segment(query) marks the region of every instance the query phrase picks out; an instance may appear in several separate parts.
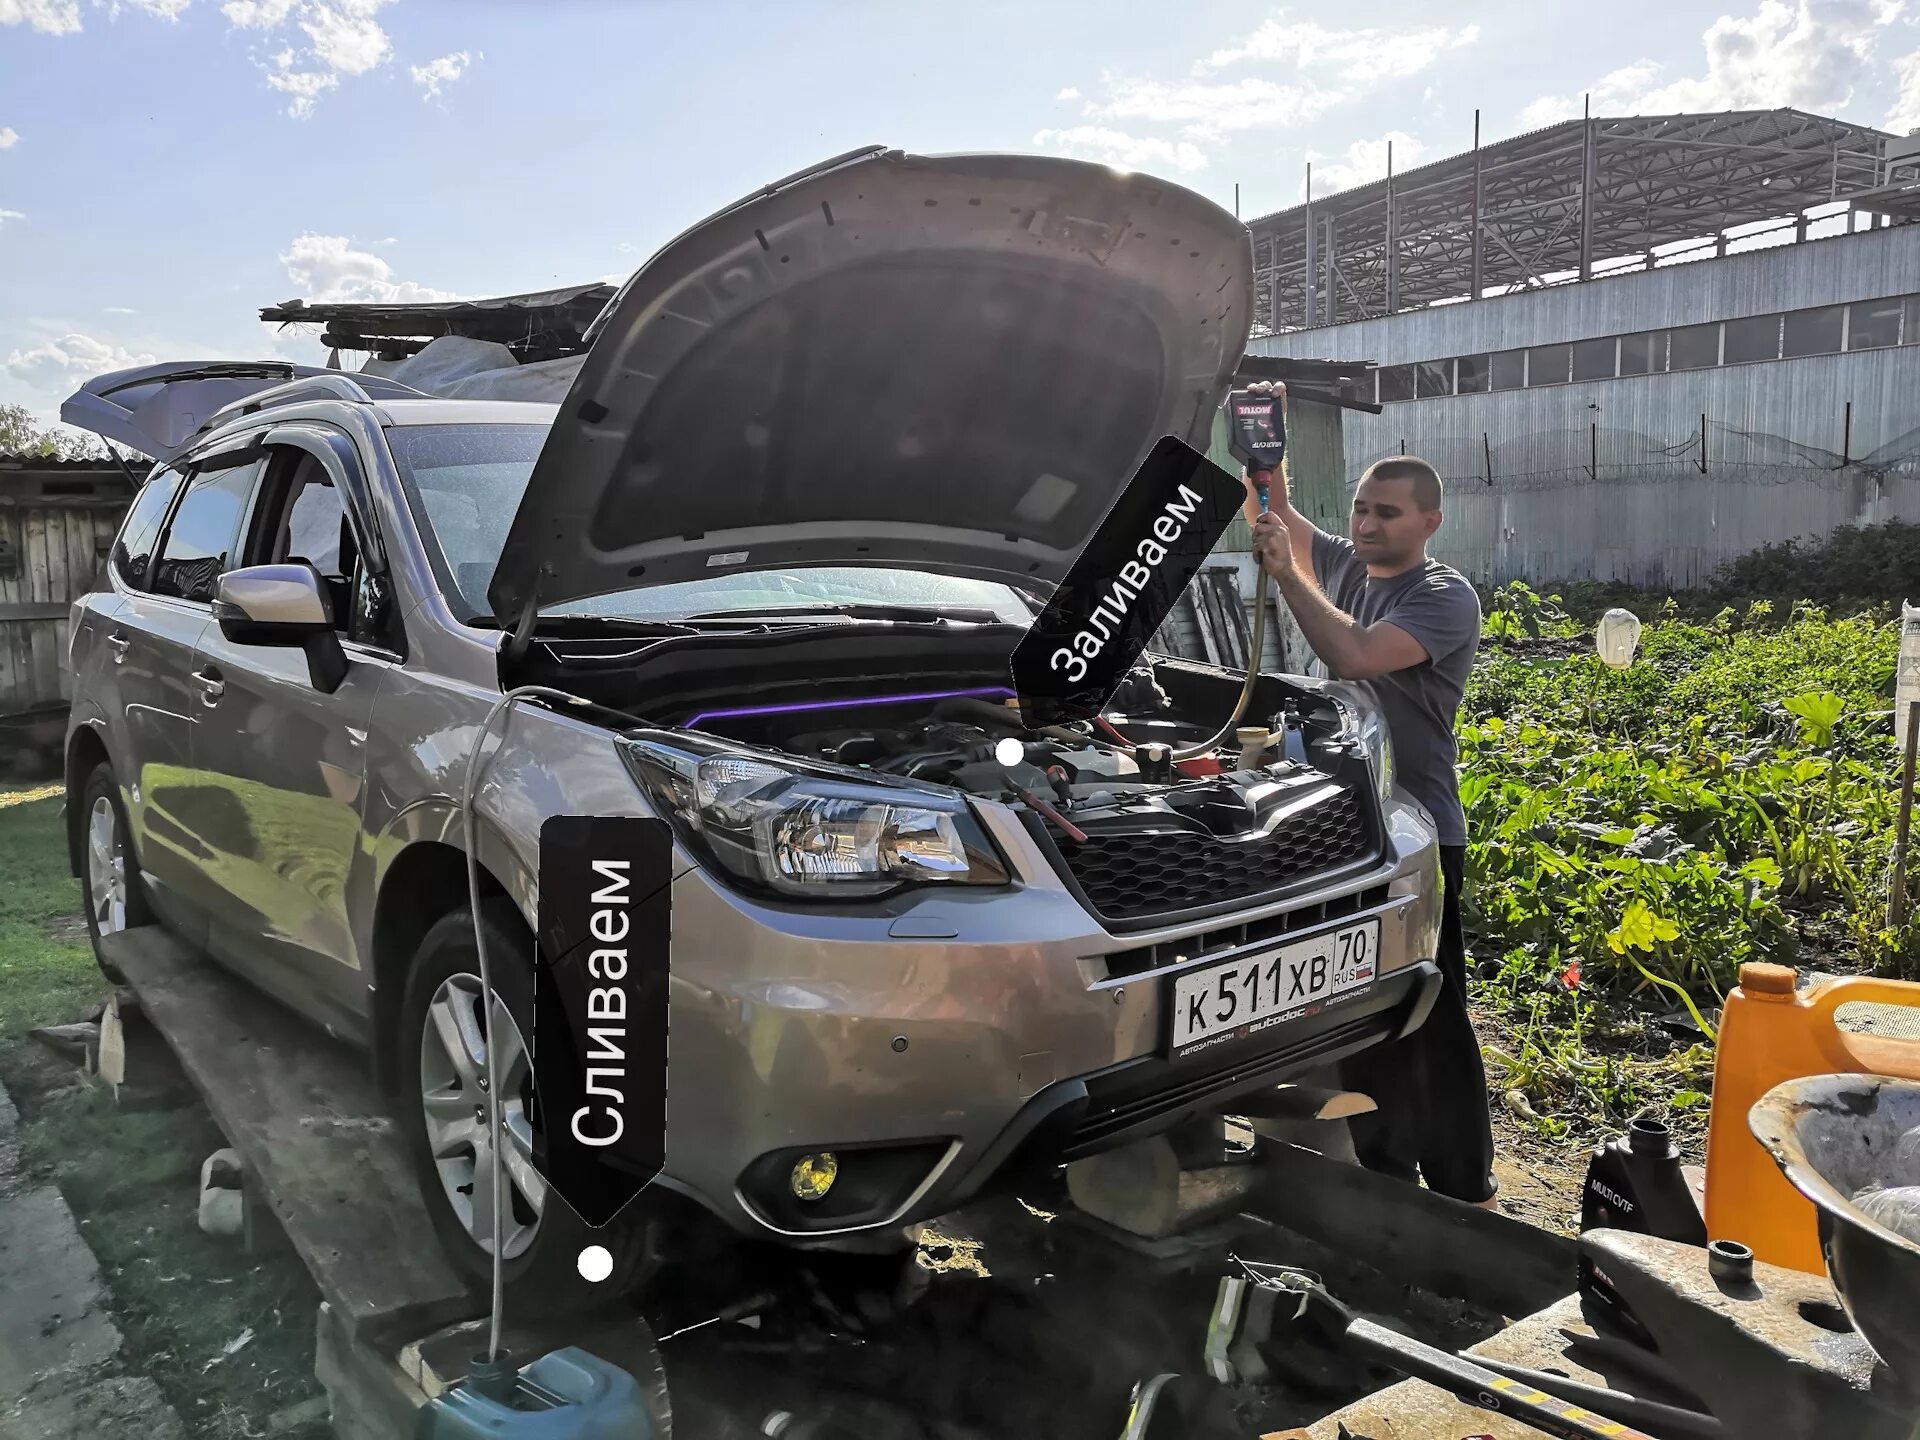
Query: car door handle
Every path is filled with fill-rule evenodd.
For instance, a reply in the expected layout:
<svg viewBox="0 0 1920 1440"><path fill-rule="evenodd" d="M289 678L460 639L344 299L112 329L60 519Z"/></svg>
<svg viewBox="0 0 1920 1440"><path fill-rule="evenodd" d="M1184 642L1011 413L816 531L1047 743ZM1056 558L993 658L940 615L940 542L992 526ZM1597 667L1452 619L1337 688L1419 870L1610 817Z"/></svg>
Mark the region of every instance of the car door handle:
<svg viewBox="0 0 1920 1440"><path fill-rule="evenodd" d="M192 672L192 678L201 689L203 703L210 706L216 703L224 693L224 680L218 671L210 668Z"/></svg>
<svg viewBox="0 0 1920 1440"><path fill-rule="evenodd" d="M108 635L107 643L114 651L114 663L118 664L124 660L131 641L124 633L115 632Z"/></svg>

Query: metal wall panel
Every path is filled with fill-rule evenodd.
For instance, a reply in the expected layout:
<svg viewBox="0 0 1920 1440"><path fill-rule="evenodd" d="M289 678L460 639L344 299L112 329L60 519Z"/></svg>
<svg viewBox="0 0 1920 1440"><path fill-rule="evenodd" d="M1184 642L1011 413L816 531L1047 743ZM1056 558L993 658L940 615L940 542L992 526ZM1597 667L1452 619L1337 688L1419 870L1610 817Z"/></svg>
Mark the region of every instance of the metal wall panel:
<svg viewBox="0 0 1920 1440"><path fill-rule="evenodd" d="M1677 588L1703 583L1725 561L1771 541L1823 535L1840 524L1920 518L1920 344L1895 348L1394 404L1378 415L1346 413L1344 479L1349 486L1372 460L1400 452L1424 456L1449 480L1448 514L1433 551L1480 581L1610 579ZM1261 339L1255 353L1400 362L1920 291L1920 227L1901 227L1577 285Z"/></svg>

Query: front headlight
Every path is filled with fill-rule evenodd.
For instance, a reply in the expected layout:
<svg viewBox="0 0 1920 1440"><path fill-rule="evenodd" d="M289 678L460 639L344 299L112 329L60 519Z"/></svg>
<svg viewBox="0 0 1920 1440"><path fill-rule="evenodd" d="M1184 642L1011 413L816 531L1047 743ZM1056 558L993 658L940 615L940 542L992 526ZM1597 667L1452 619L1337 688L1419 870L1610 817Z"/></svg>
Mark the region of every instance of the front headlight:
<svg viewBox="0 0 1920 1440"><path fill-rule="evenodd" d="M1007 884L1008 872L962 797L867 782L853 775L765 758L692 737L675 735L670 739L624 735L619 742L622 758L687 844L739 879L786 895L825 898L873 896L911 885L936 883Z"/></svg>
<svg viewBox="0 0 1920 1440"><path fill-rule="evenodd" d="M1377 794L1383 805L1391 797L1394 784L1394 760L1392 743L1386 717L1367 690L1349 682L1340 682L1329 687L1346 718L1349 739L1357 741L1365 747Z"/></svg>

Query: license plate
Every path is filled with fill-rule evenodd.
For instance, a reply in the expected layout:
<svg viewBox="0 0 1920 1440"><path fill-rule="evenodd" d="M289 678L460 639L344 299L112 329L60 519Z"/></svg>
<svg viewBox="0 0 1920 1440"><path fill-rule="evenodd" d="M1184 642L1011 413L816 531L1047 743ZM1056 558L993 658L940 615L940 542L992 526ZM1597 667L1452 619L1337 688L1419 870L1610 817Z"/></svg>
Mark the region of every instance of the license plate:
<svg viewBox="0 0 1920 1440"><path fill-rule="evenodd" d="M1301 939L1273 951L1175 976L1172 987L1171 1054L1178 1056L1233 1039L1246 1038L1328 1000L1364 988L1376 978L1379 920L1368 919Z"/></svg>

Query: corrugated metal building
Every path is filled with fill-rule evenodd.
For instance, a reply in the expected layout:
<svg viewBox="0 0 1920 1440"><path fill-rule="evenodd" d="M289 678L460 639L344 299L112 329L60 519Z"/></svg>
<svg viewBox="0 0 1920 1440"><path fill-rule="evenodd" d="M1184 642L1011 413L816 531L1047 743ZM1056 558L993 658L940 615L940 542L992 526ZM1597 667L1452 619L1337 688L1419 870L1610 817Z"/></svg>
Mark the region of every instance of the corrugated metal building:
<svg viewBox="0 0 1920 1440"><path fill-rule="evenodd" d="M1498 214L1428 212L1427 223L1450 233L1459 275L1410 267L1418 309L1368 309L1345 290L1347 321L1293 329L1254 341L1253 354L1375 361L1371 393L1382 414L1345 413L1340 479L1350 486L1372 460L1403 452L1430 459L1449 483L1448 515L1434 551L1481 581L1611 579L1682 588L1704 581L1723 561L1772 540L1820 535L1843 523L1920 517L1920 238L1889 175L1915 158L1904 142L1847 126L1855 150L1844 171L1833 123L1791 112L1753 112L1745 141L1717 117L1670 117L1684 156L1706 147L1722 157L1662 197L1672 216L1646 228L1638 254L1596 254L1574 223L1559 244L1575 247L1515 279L1493 295L1453 222L1472 222L1499 238ZM1603 127L1618 126L1617 146L1654 144L1648 122L1587 121L1590 146L1527 159L1540 183L1617 244L1624 220L1604 209L1594 156ZM1788 242L1731 255L1726 230L1789 193L1797 205L1818 197L1823 168L1830 186L1854 179L1850 216L1826 222L1846 233L1811 239L1805 213L1787 213L1761 241ZM1254 223L1256 242L1272 266L1291 264L1281 242L1298 211ZM1707 258L1672 264L1674 236L1690 226ZM1419 254L1424 236L1389 223L1393 245ZM1295 259L1326 280L1331 261L1308 247ZM1301 303L1302 286L1269 285L1276 302ZM1471 157L1478 171L1499 169L1501 146ZM1315 520L1341 522L1345 503L1331 496ZM1468 157L1424 167L1445 178ZM1418 173L1402 179L1402 195L1420 193ZM1325 307L1325 284L1304 287ZM1540 186L1525 209L1537 222ZM1538 148L1540 133L1509 145ZM1830 166L1812 147L1832 144ZM1409 281L1393 287L1404 307Z"/></svg>

